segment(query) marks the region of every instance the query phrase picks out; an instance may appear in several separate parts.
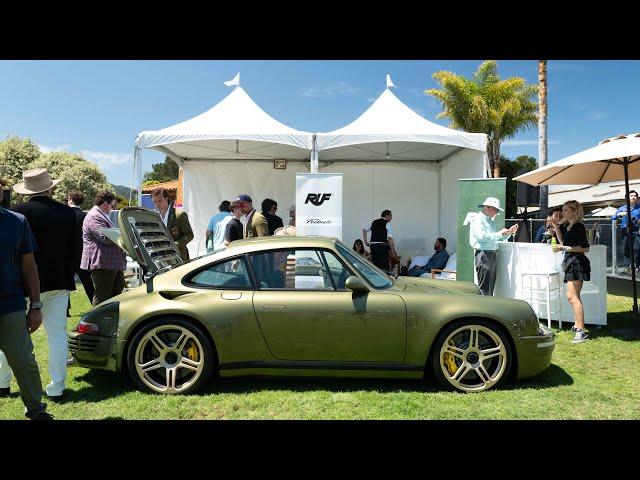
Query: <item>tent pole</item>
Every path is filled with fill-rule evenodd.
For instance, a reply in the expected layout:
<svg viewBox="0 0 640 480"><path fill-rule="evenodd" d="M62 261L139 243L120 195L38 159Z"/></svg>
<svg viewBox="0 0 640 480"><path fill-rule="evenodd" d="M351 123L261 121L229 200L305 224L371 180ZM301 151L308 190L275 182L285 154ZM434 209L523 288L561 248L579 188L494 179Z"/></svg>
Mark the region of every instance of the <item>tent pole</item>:
<svg viewBox="0 0 640 480"><path fill-rule="evenodd" d="M138 146L138 139L136 139L136 144L134 147L134 152L132 166L132 175L130 185L130 192L128 205L131 206L132 204L133 193L133 189L135 182L136 170L137 164L139 161L139 152L140 150ZM138 192L138 197L140 196L140 192Z"/></svg>
<svg viewBox="0 0 640 480"><path fill-rule="evenodd" d="M635 265L635 253L633 249L632 224L633 220L631 212L629 192L628 157L623 161L625 180L625 187L627 211L627 232L631 264L632 283L633 293L633 336L636 338L640 337L640 326L638 317L637 291Z"/></svg>
<svg viewBox="0 0 640 480"><path fill-rule="evenodd" d="M310 173L318 173L318 158L316 140L316 134L314 133L312 137L312 147L310 159Z"/></svg>

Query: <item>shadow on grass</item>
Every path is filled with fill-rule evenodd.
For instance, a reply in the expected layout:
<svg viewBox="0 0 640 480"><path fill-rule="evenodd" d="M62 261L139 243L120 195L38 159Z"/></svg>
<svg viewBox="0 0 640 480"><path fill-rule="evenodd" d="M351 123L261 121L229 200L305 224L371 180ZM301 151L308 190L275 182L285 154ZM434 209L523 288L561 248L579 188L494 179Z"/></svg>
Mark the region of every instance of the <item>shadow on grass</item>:
<svg viewBox="0 0 640 480"><path fill-rule="evenodd" d="M611 312L607 314L607 326L586 325L586 329L590 338L612 338L632 342L640 340L640 339L631 338L630 335L633 325L633 313L624 311L626 312ZM571 323L563 322L561 331L566 332L574 325ZM554 321L551 326L558 330L558 323ZM546 320L542 319L542 323L546 326Z"/></svg>
<svg viewBox="0 0 640 480"><path fill-rule="evenodd" d="M245 394L261 392L276 392L281 391L300 392L328 391L337 393L362 391L384 393L418 392L429 393L438 393L447 391L430 376L422 380L406 379L345 378L315 377L286 377L246 376L230 378L215 378L193 395L222 394ZM89 370L75 379L89 383L90 386L75 390L67 390L64 398L59 404L79 402L99 402L127 394L137 389L128 378L113 372L98 370ZM537 377L522 381L512 381L500 387L499 390L513 390L532 389L537 390L573 384L573 378L558 366L553 363L547 370Z"/></svg>
<svg viewBox="0 0 640 480"><path fill-rule="evenodd" d="M77 390L66 389L63 399L55 402L61 404L80 402L98 402L123 395L135 390L132 384L125 378L118 373L95 369L97 370L88 370L75 377L75 380L87 382L91 385Z"/></svg>
<svg viewBox="0 0 640 480"><path fill-rule="evenodd" d="M432 377L427 377L423 380L401 379L328 378L320 377L253 377L221 378L215 379L201 390L199 394L250 393L265 391L282 391L299 392L322 391L336 392L375 391L381 393L415 392L434 393L447 391ZM525 389L541 389L573 384L573 378L557 365L552 364L545 372L531 380L510 382L498 388L502 390Z"/></svg>

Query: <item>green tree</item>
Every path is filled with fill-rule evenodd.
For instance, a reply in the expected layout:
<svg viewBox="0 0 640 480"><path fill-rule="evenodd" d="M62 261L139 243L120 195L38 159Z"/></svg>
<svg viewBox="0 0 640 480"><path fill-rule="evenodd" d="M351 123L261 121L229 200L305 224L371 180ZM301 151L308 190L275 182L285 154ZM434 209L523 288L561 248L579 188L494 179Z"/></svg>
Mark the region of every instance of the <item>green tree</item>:
<svg viewBox="0 0 640 480"><path fill-rule="evenodd" d="M26 167L36 160L41 154L37 145L29 138L22 138L15 136L11 136L0 142L0 178L6 179L8 183L7 188L13 187L13 185L22 181L22 173L29 168Z"/></svg>
<svg viewBox="0 0 640 480"><path fill-rule="evenodd" d="M38 168L46 168L53 179L61 179L54 192L55 199L66 204L67 195L74 190L81 191L85 196L85 201L82 206L83 209L90 208L97 192L101 190L114 190L112 185L108 182L105 175L98 166L77 154L60 151L43 154L28 166L29 169Z"/></svg>
<svg viewBox="0 0 640 480"><path fill-rule="evenodd" d="M152 164L152 171L144 174L143 181L156 181L157 183L161 183L176 180L178 179L179 167L177 163L169 157L167 156L163 163Z"/></svg>
<svg viewBox="0 0 640 480"><path fill-rule="evenodd" d="M487 149L490 169L494 178L500 177L500 146L503 140L512 137L521 130L535 127L537 120L537 105L534 100L538 86L526 84L524 78L514 77L501 80L497 71L497 61L485 61L478 67L471 80L449 71L440 71L433 74L433 78L441 85L442 89L429 89L424 92L433 96L442 103L443 109L438 118L450 118L452 127L470 132L487 134L489 142Z"/></svg>
<svg viewBox="0 0 640 480"><path fill-rule="evenodd" d="M537 162L535 158L530 156L518 156L515 160L511 160L503 155L500 155L500 170L503 176L507 178L506 185L506 203L505 212L506 218L515 218L517 214L517 182L513 181L514 177L537 168Z"/></svg>

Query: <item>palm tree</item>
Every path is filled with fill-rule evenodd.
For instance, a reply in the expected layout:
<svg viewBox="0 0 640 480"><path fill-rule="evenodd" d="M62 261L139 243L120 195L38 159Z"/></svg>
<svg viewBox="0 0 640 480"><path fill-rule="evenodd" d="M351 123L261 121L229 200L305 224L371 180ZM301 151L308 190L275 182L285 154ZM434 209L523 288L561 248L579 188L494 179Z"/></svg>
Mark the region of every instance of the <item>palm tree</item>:
<svg viewBox="0 0 640 480"><path fill-rule="evenodd" d="M513 77L501 80L497 72L497 61L485 61L478 67L471 80L449 71L440 71L433 74L433 78L439 83L442 88L425 90L426 93L435 97L442 102L443 110L437 117L451 119L451 127L477 133L487 133L489 142L487 148L490 170L496 178L500 176L500 146L503 140L512 137L523 128L533 128L537 121L537 105L533 100L537 91L537 86L527 84L523 78Z"/></svg>
<svg viewBox="0 0 640 480"><path fill-rule="evenodd" d="M539 133L539 158L538 167L542 167L547 165L547 60L538 60L538 67L539 115L538 127ZM541 186L540 191L540 198L539 202L540 214L540 218L546 218L546 212L548 208L548 186Z"/></svg>

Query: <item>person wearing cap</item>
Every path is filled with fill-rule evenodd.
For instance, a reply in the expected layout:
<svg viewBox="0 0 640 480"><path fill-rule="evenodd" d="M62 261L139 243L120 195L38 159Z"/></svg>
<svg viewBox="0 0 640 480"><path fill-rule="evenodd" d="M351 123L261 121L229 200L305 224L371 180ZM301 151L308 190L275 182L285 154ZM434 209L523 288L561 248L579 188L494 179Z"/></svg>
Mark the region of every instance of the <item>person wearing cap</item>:
<svg viewBox="0 0 640 480"><path fill-rule="evenodd" d="M224 234L224 240L222 248L226 248L230 243L236 240L240 240L244 238L244 227L240 219L243 216L241 203L233 201L230 207L233 213L232 217L230 219L226 224Z"/></svg>
<svg viewBox="0 0 640 480"><path fill-rule="evenodd" d="M33 345L30 336L42 324L42 318L38 272L34 256L37 246L28 222L23 215L7 210L2 206L4 181L0 179L0 230L2 237L0 244L0 307L0 373L0 397L9 397L10 391L11 369L15 374L20 390L21 398L25 406L25 415L31 419L51 419L42 400L43 393L39 368L33 350ZM30 310L26 311L25 292L30 300Z"/></svg>
<svg viewBox="0 0 640 480"><path fill-rule="evenodd" d="M219 206L219 212L211 217L206 232L206 243L208 252L218 248L215 246L224 244L224 228L220 229L217 228L220 222L226 219L229 221L232 216L230 208L230 202L227 200L223 200Z"/></svg>
<svg viewBox="0 0 640 480"><path fill-rule="evenodd" d="M259 212L254 209L251 197L247 194L240 194L236 200L241 204L242 213L246 216L246 222L244 230L244 238L249 238L269 236L268 225L266 218Z"/></svg>
<svg viewBox="0 0 640 480"><path fill-rule="evenodd" d="M67 308L71 291L76 289L74 275L75 260L81 248L76 232L76 216L73 209L54 200L52 196L59 179L53 180L46 169L42 168L23 172L23 181L12 187L16 193L28 196L28 201L14 207L14 211L24 215L32 230L39 249L34 255L38 270L43 322L47 335L49 351L48 364L51 381L46 387L48 398L60 400L64 393L67 371L68 344L67 331Z"/></svg>
<svg viewBox="0 0 640 480"><path fill-rule="evenodd" d="M506 240L517 231L517 224L509 228L504 228L498 231L497 230L494 220L499 211L504 212L498 199L494 197L488 197L485 201L477 206L483 209L470 220L469 241L470 245L474 250L474 262L477 275L478 286L483 295L493 295L494 286L496 279L496 252L498 248L498 242Z"/></svg>

